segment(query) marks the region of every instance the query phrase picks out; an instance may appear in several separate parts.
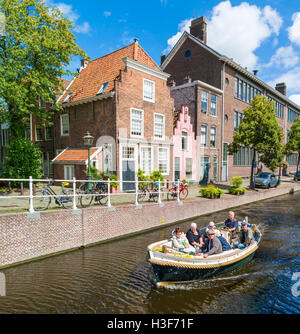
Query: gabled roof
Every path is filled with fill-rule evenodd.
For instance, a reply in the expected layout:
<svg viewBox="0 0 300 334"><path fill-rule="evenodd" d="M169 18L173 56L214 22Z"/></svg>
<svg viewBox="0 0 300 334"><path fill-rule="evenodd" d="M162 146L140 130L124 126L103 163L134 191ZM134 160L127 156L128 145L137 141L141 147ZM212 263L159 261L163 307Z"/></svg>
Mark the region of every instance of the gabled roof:
<svg viewBox="0 0 300 334"><path fill-rule="evenodd" d="M85 164L88 159L88 149L86 148L73 148L69 147L71 148L67 148L52 160L52 162L57 163L68 163L81 164ZM90 158L91 160L95 156L101 151L102 147L93 147L91 148L90 149Z"/></svg>
<svg viewBox="0 0 300 334"><path fill-rule="evenodd" d="M129 58L160 71L162 70L160 68L151 58L137 42L129 45L88 63L86 67L81 69L78 77L74 78L69 86L58 100L58 102L63 102L70 93L73 95L68 99L68 103L70 103L94 97L98 94L106 94L114 90L114 81L119 75L121 70L125 70L124 58ZM101 90L102 86L105 88Z"/></svg>
<svg viewBox="0 0 300 334"><path fill-rule="evenodd" d="M300 106L295 103L288 98L277 90L273 88L243 67L237 63L232 59L219 53L204 43L198 38L185 31L170 52L166 58L161 66L163 71L169 63L183 44L186 40L188 38L192 40L200 46L204 48L212 54L218 57L220 61L225 63L241 73L247 77L263 87L276 97L284 101L290 105L300 111Z"/></svg>

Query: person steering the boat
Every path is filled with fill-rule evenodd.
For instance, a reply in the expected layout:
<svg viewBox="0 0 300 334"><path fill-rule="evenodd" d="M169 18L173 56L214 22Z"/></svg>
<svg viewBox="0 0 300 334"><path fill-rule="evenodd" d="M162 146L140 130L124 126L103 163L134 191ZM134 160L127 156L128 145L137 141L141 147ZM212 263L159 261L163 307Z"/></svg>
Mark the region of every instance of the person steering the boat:
<svg viewBox="0 0 300 334"><path fill-rule="evenodd" d="M243 249L249 246L251 242L255 240L254 237L252 230L248 226L247 222L245 221L243 221L241 225L242 225L242 228L238 241L233 242L234 249L235 248Z"/></svg>
<svg viewBox="0 0 300 334"><path fill-rule="evenodd" d="M195 248L190 245L188 240L182 229L179 227L177 227L172 233L172 246L173 248L182 252L187 253L195 254Z"/></svg>
<svg viewBox="0 0 300 334"><path fill-rule="evenodd" d="M203 245L203 243L201 239L201 233L199 229L197 228L197 224L193 222L191 225L190 229L187 231L186 236L191 246L192 246L195 248L195 252L198 253L200 252Z"/></svg>
<svg viewBox="0 0 300 334"><path fill-rule="evenodd" d="M205 244L206 252L204 253L203 258L207 258L208 256L222 253L222 246L220 241L215 235L215 231L213 230L208 230L207 233L208 239L207 239Z"/></svg>
<svg viewBox="0 0 300 334"><path fill-rule="evenodd" d="M224 221L225 227L223 228L227 229L233 234L239 230L239 225L238 221L235 217L235 215L233 211L230 211L228 215L228 219Z"/></svg>

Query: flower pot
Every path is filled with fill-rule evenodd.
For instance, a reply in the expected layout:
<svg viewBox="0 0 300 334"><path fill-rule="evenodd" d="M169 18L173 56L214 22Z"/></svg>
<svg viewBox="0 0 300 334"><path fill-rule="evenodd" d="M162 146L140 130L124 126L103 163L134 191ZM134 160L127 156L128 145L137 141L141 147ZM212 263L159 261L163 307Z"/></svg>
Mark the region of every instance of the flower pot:
<svg viewBox="0 0 300 334"><path fill-rule="evenodd" d="M110 192L113 193L117 193L118 191L118 186L110 186Z"/></svg>

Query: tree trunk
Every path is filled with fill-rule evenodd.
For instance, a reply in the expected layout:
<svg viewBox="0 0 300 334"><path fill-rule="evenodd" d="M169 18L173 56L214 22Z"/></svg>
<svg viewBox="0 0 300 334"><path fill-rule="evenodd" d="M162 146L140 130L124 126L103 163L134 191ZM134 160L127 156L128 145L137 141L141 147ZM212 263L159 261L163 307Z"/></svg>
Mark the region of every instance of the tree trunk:
<svg viewBox="0 0 300 334"><path fill-rule="evenodd" d="M253 156L251 169L250 184L250 189L255 189L254 180L254 166L256 159L256 150L253 151Z"/></svg>

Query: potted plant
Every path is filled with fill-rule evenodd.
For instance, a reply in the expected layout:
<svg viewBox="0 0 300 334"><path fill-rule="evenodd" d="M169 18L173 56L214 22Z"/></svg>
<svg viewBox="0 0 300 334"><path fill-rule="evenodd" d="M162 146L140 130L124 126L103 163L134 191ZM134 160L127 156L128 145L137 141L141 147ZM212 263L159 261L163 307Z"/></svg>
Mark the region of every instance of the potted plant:
<svg viewBox="0 0 300 334"><path fill-rule="evenodd" d="M223 190L212 185L209 185L208 187L200 189L200 191L199 191L203 197L212 199L219 198L220 198L223 193L224 195L224 191Z"/></svg>
<svg viewBox="0 0 300 334"><path fill-rule="evenodd" d="M232 178L231 183L232 186L228 188L229 193L235 195L244 195L246 189L242 187L241 186L243 182L242 177L237 176Z"/></svg>
<svg viewBox="0 0 300 334"><path fill-rule="evenodd" d="M117 175L115 174L111 174L109 175L110 183L110 189L111 193L114 193L118 191L119 182L118 184L117 179Z"/></svg>

